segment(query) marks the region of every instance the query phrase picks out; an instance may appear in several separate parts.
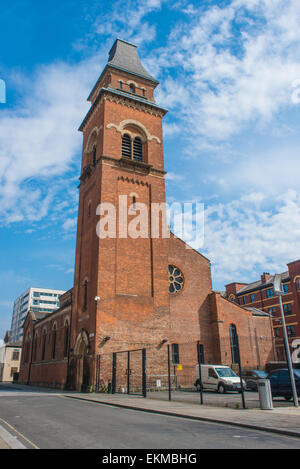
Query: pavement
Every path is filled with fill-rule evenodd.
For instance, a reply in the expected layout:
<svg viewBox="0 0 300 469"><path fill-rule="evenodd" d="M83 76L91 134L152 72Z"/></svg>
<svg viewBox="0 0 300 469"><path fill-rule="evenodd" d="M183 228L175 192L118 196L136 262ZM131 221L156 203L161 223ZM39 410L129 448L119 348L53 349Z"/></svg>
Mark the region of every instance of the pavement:
<svg viewBox="0 0 300 469"><path fill-rule="evenodd" d="M3 449L24 449L26 448L17 437L15 434L13 434L5 429L1 424L0 426L0 450ZM0 421L2 420L1 418Z"/></svg>
<svg viewBox="0 0 300 469"><path fill-rule="evenodd" d="M9 445L0 437L0 450L3 449L11 449Z"/></svg>

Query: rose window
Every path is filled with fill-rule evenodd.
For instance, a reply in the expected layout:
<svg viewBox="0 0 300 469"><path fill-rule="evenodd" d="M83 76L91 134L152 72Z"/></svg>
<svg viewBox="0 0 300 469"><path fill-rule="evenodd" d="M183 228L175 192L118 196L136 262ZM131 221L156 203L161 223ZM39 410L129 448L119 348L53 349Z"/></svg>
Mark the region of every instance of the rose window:
<svg viewBox="0 0 300 469"><path fill-rule="evenodd" d="M184 284L184 278L182 272L176 267L177 266L169 265L169 290L171 294L179 292L183 288Z"/></svg>

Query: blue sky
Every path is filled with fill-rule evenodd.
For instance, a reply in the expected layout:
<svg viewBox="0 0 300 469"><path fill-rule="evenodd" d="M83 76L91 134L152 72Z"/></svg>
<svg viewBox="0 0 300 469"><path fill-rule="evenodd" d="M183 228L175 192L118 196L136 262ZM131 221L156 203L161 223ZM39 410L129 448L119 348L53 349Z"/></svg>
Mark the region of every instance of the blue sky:
<svg viewBox="0 0 300 469"><path fill-rule="evenodd" d="M106 63L108 51L117 37L136 43L144 66L161 82L156 94L157 101L169 110L164 122L164 143L168 201L203 201L206 211L204 244L194 246L212 260L214 289L221 289L232 280L249 281L257 279L262 271L285 271L287 263L300 257L299 159L300 85L300 2L296 0L260 0L194 1L142 0L138 1L66 0L59 1L15 0L2 5L0 24L0 78L6 81L8 101L0 106L0 338L10 325L13 300L30 286L66 289L72 287L76 230L77 190L81 153L81 136L77 129L89 107L86 98Z"/></svg>

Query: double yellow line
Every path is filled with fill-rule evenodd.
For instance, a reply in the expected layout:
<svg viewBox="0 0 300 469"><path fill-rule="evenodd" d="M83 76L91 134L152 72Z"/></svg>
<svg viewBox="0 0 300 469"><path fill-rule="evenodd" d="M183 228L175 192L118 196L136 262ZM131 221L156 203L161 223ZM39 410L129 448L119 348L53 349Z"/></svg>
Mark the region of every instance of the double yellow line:
<svg viewBox="0 0 300 469"><path fill-rule="evenodd" d="M15 428L7 422L1 418L0 417L0 422L4 423L7 426L14 432L24 440L30 444L34 449L39 449L39 447L35 445L32 441L27 438Z"/></svg>

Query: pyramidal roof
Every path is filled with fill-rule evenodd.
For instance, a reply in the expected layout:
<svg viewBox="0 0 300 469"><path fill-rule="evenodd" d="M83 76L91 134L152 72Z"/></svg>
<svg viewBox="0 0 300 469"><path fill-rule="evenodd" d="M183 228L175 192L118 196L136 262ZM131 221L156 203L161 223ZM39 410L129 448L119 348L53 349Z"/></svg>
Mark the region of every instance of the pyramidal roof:
<svg viewBox="0 0 300 469"><path fill-rule="evenodd" d="M111 49L109 53L109 59L107 65L133 74L150 80L155 83L159 82L151 76L145 69L141 63L138 54L136 45L120 39L117 39Z"/></svg>

